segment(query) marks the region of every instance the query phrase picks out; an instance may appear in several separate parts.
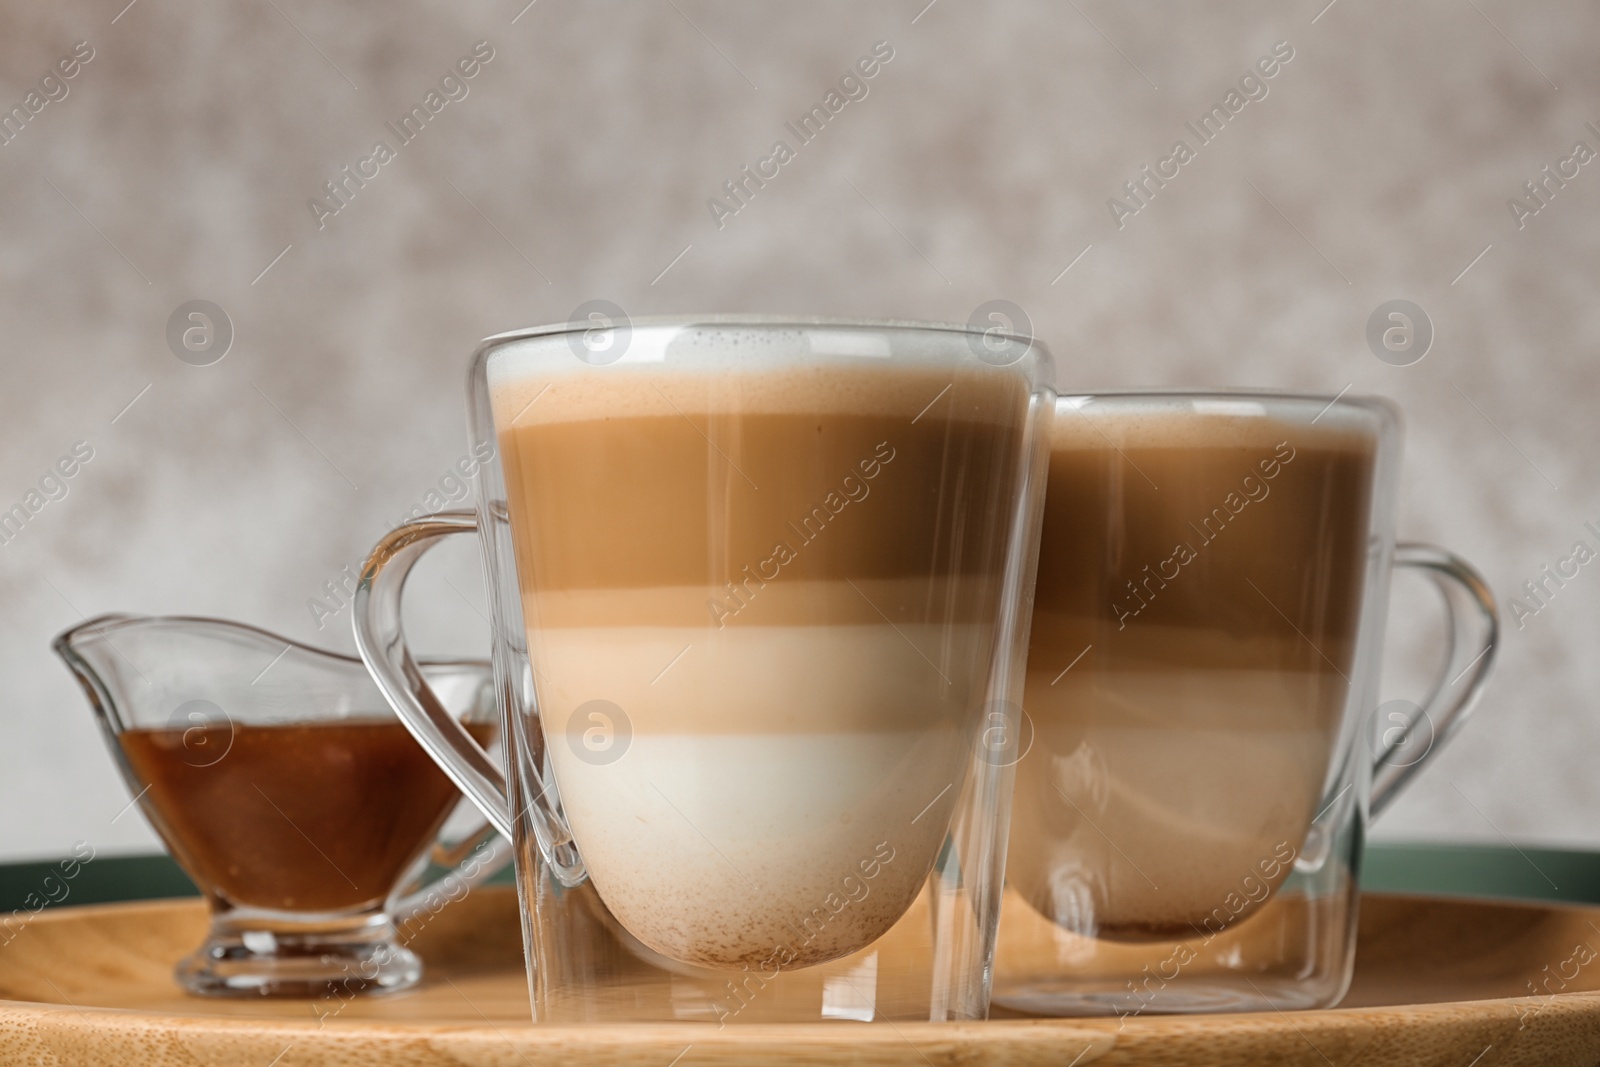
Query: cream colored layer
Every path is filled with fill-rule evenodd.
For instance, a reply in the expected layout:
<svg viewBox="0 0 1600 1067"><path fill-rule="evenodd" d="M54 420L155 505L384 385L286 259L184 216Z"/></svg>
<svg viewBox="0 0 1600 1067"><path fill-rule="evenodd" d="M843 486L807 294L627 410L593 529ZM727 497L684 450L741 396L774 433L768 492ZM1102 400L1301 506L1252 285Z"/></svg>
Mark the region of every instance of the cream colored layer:
<svg viewBox="0 0 1600 1067"><path fill-rule="evenodd" d="M1232 916L1246 915L1289 870L1273 859L1299 852L1328 770L1338 716L1325 673L1195 670L1155 675L1099 672L1070 673L1051 686L1053 672L1029 672L1024 700L1037 732L1032 751L1020 762L1007 874L1013 886L1047 917L1078 933L1121 928L1178 929L1201 925L1217 908Z"/></svg>
<svg viewBox="0 0 1600 1067"><path fill-rule="evenodd" d="M1061 398L1052 427L1052 449L1105 449L1234 448L1259 450L1266 459L1280 442L1288 441L1292 447L1360 451L1375 448L1377 420L1365 409L1335 406L1312 422L1321 405L1309 400L1282 401L1243 395L1235 397L1174 398L1121 398L1080 406L1075 398Z"/></svg>
<svg viewBox="0 0 1600 1067"><path fill-rule="evenodd" d="M993 584L999 579L962 574L927 578L855 579L848 581L803 580L791 577L781 565L770 582L753 580L728 564L728 577L740 579L734 596L725 584L717 587L674 585L592 589L560 589L524 595L525 617L532 626L556 628L667 627L712 631L759 626L881 624L886 614L903 628L920 626L936 631L927 647L931 658L945 643L937 634L947 624L975 625L972 617L991 613ZM750 572L757 578L774 572L766 566L783 557L769 553ZM942 620L936 624L910 622L907 616Z"/></svg>
<svg viewBox="0 0 1600 1067"><path fill-rule="evenodd" d="M545 729L555 738L572 731L580 735L594 724L584 716L572 723L573 714L589 701L604 700L618 707L633 733L858 733L950 727L977 721L988 670L990 628L977 625L878 625L728 627L619 626L607 628L535 627L529 635Z"/></svg>
<svg viewBox="0 0 1600 1067"><path fill-rule="evenodd" d="M865 947L888 930L913 903L943 843L970 750L967 732L946 724L927 730L722 734L635 734L623 758L607 766L585 762L557 735L548 745L562 800L596 889L616 918L645 945L674 959L707 966L793 969L838 958Z"/></svg>

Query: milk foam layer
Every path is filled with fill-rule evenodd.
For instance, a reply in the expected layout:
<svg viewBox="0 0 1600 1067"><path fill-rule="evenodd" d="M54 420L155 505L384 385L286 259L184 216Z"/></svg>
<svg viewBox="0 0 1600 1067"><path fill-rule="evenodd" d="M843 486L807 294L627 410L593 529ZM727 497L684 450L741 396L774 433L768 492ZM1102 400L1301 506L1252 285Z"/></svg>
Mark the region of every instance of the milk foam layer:
<svg viewBox="0 0 1600 1067"><path fill-rule="evenodd" d="M809 326L765 331L725 326L652 326L633 329L625 355L614 364L594 366L574 356L570 335L537 337L510 343L493 353L487 370L496 424L502 432L510 426L659 415L752 414L868 414L909 419L919 414L949 386L969 403L933 413L989 421L1012 421L1016 416L1010 404L1027 393L1032 361L1001 370L976 360L969 335L952 331L908 331L888 335L846 326Z"/></svg>
<svg viewBox="0 0 1600 1067"><path fill-rule="evenodd" d="M566 809L599 895L619 921L645 945L671 958L704 966L729 967L775 959L787 969L838 959L870 944L889 929L913 903L944 840L949 811L912 822L950 782L959 741L921 732L825 734L810 732L799 735L636 735L622 766L593 767L557 750L553 755Z"/></svg>
<svg viewBox="0 0 1600 1067"><path fill-rule="evenodd" d="M718 631L689 627L545 628L533 633L547 745L561 799L599 896L629 931L647 946L675 959L710 966L753 965L786 948L793 967L834 959L864 947L887 930L914 901L944 841L970 753L976 696L970 672L956 671L948 684L931 665L941 639L964 644L982 639L982 629L878 626L765 627ZM620 709L625 721L613 725L622 756L605 763L583 748L584 704L598 697Z"/></svg>
<svg viewBox="0 0 1600 1067"><path fill-rule="evenodd" d="M1116 396L1099 401L1084 397L1059 397L1052 429L1052 448L1188 449L1240 448L1261 450L1268 455L1277 443L1291 438L1296 448L1358 448L1375 434L1379 418L1367 401L1330 404L1322 399L1228 394L1210 397Z"/></svg>

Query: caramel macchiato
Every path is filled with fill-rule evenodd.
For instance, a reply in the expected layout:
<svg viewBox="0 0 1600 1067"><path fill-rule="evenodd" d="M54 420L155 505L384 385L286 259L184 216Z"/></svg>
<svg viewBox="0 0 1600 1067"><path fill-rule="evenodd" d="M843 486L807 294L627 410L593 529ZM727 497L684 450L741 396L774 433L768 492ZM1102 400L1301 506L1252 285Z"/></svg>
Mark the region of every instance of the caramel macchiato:
<svg viewBox="0 0 1600 1067"><path fill-rule="evenodd" d="M759 358L741 365L738 335L707 335L730 354L723 370L667 374L645 362L595 375L538 373L514 350L498 355L488 372L549 764L591 880L608 909L644 945L678 961L715 967L804 966L854 953L884 933L912 905L945 841L989 678L1006 551L994 513L1010 513L1028 384L1020 378L857 359L789 366ZM771 329L742 339L752 346L771 341Z"/></svg>
<svg viewBox="0 0 1600 1067"><path fill-rule="evenodd" d="M1278 420L1254 401L1194 401L1182 412L1126 400L1111 411L1080 410L1063 401L1054 428L1024 705L1037 732L1032 749L1020 763L1008 864L1008 880L1042 914L1074 932L1121 939L1188 937L1210 933L1251 913L1288 874L1317 808L1350 692L1363 594L1376 447L1370 435L1341 425L1337 413L1311 425Z"/></svg>

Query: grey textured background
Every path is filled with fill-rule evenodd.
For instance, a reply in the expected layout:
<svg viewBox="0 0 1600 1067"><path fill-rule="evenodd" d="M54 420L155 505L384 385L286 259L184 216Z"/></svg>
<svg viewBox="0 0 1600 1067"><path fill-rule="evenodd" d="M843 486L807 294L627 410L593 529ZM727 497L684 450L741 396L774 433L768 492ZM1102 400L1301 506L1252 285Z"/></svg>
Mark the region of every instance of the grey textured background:
<svg viewBox="0 0 1600 1067"><path fill-rule="evenodd" d="M0 555L0 858L64 854L76 838L113 851L150 848L71 679L46 649L51 634L107 610L220 614L349 649L347 611L319 633L306 604L465 453L462 385L467 356L480 335L565 318L582 301L603 296L633 312L764 311L964 321L984 299L1015 300L1058 355L1061 386L1246 385L1386 393L1409 417L1401 533L1444 542L1473 558L1505 595L1562 555L1599 511L1595 424L1600 162L1589 165L1520 231L1505 202L1600 123L1600 9L1591 3L1379 3L1375 0L1202 4L748 4L679 0L584 4L556 0L338 6L271 0L221 6L174 0L75 0L46 6L0 2L0 105L9 110L80 39L96 56L0 155L0 510L20 501L54 460L85 439L96 456ZM1600 685L1600 567L1590 566L1521 630L1511 625L1497 681L1476 722L1378 827L1380 837L1600 844L1600 734L1592 695ZM1120 231L1105 204L1280 39L1296 51L1269 89ZM896 51L869 88L720 231L705 204L880 39ZM481 39L495 50L479 77L320 231L306 202L375 141ZM477 561L463 546L419 577L415 627L422 647L464 653L484 646ZM1437 334L1427 358L1404 369L1380 363L1363 340L1368 314L1396 296L1426 308ZM221 304L237 334L227 358L207 368L180 363L165 343L167 316L190 298ZM1427 666L1427 590L1399 584L1392 695L1413 694Z"/></svg>

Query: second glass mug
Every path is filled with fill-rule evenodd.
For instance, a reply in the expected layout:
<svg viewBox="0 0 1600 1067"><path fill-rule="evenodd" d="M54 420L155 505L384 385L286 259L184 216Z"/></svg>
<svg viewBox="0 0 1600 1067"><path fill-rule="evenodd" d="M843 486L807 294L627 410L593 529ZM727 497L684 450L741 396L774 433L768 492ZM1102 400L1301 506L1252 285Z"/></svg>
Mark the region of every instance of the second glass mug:
<svg viewBox="0 0 1600 1067"><path fill-rule="evenodd" d="M1050 1015L1174 1013L1328 1007L1342 999L1352 974L1360 859L1367 826L1465 719L1489 676L1497 641L1497 610L1487 585L1466 561L1434 546L1395 542L1400 434L1398 411L1384 399L1249 392L1193 393L1154 391L1060 397L1055 417L1024 705L1028 710L1018 771L994 992L997 1006ZM1423 706L1384 716L1382 741L1371 739L1390 573L1397 567L1431 578L1450 612L1447 659Z"/></svg>
<svg viewBox="0 0 1600 1067"><path fill-rule="evenodd" d="M601 330L571 324L492 337L479 348L468 378L473 448L495 447L479 476L477 512L446 513L398 527L375 548L356 595L356 642L374 677L413 734L514 844L535 1020L565 1022L698 1020L712 1023L979 1019L986 1016L1014 764L988 742L1016 734L1024 646L1019 639L1035 560L1054 367L1042 345L1000 332L909 324L718 318L645 322ZM474 530L483 536L509 775L431 702L401 634L400 597L407 572L433 542Z"/></svg>

